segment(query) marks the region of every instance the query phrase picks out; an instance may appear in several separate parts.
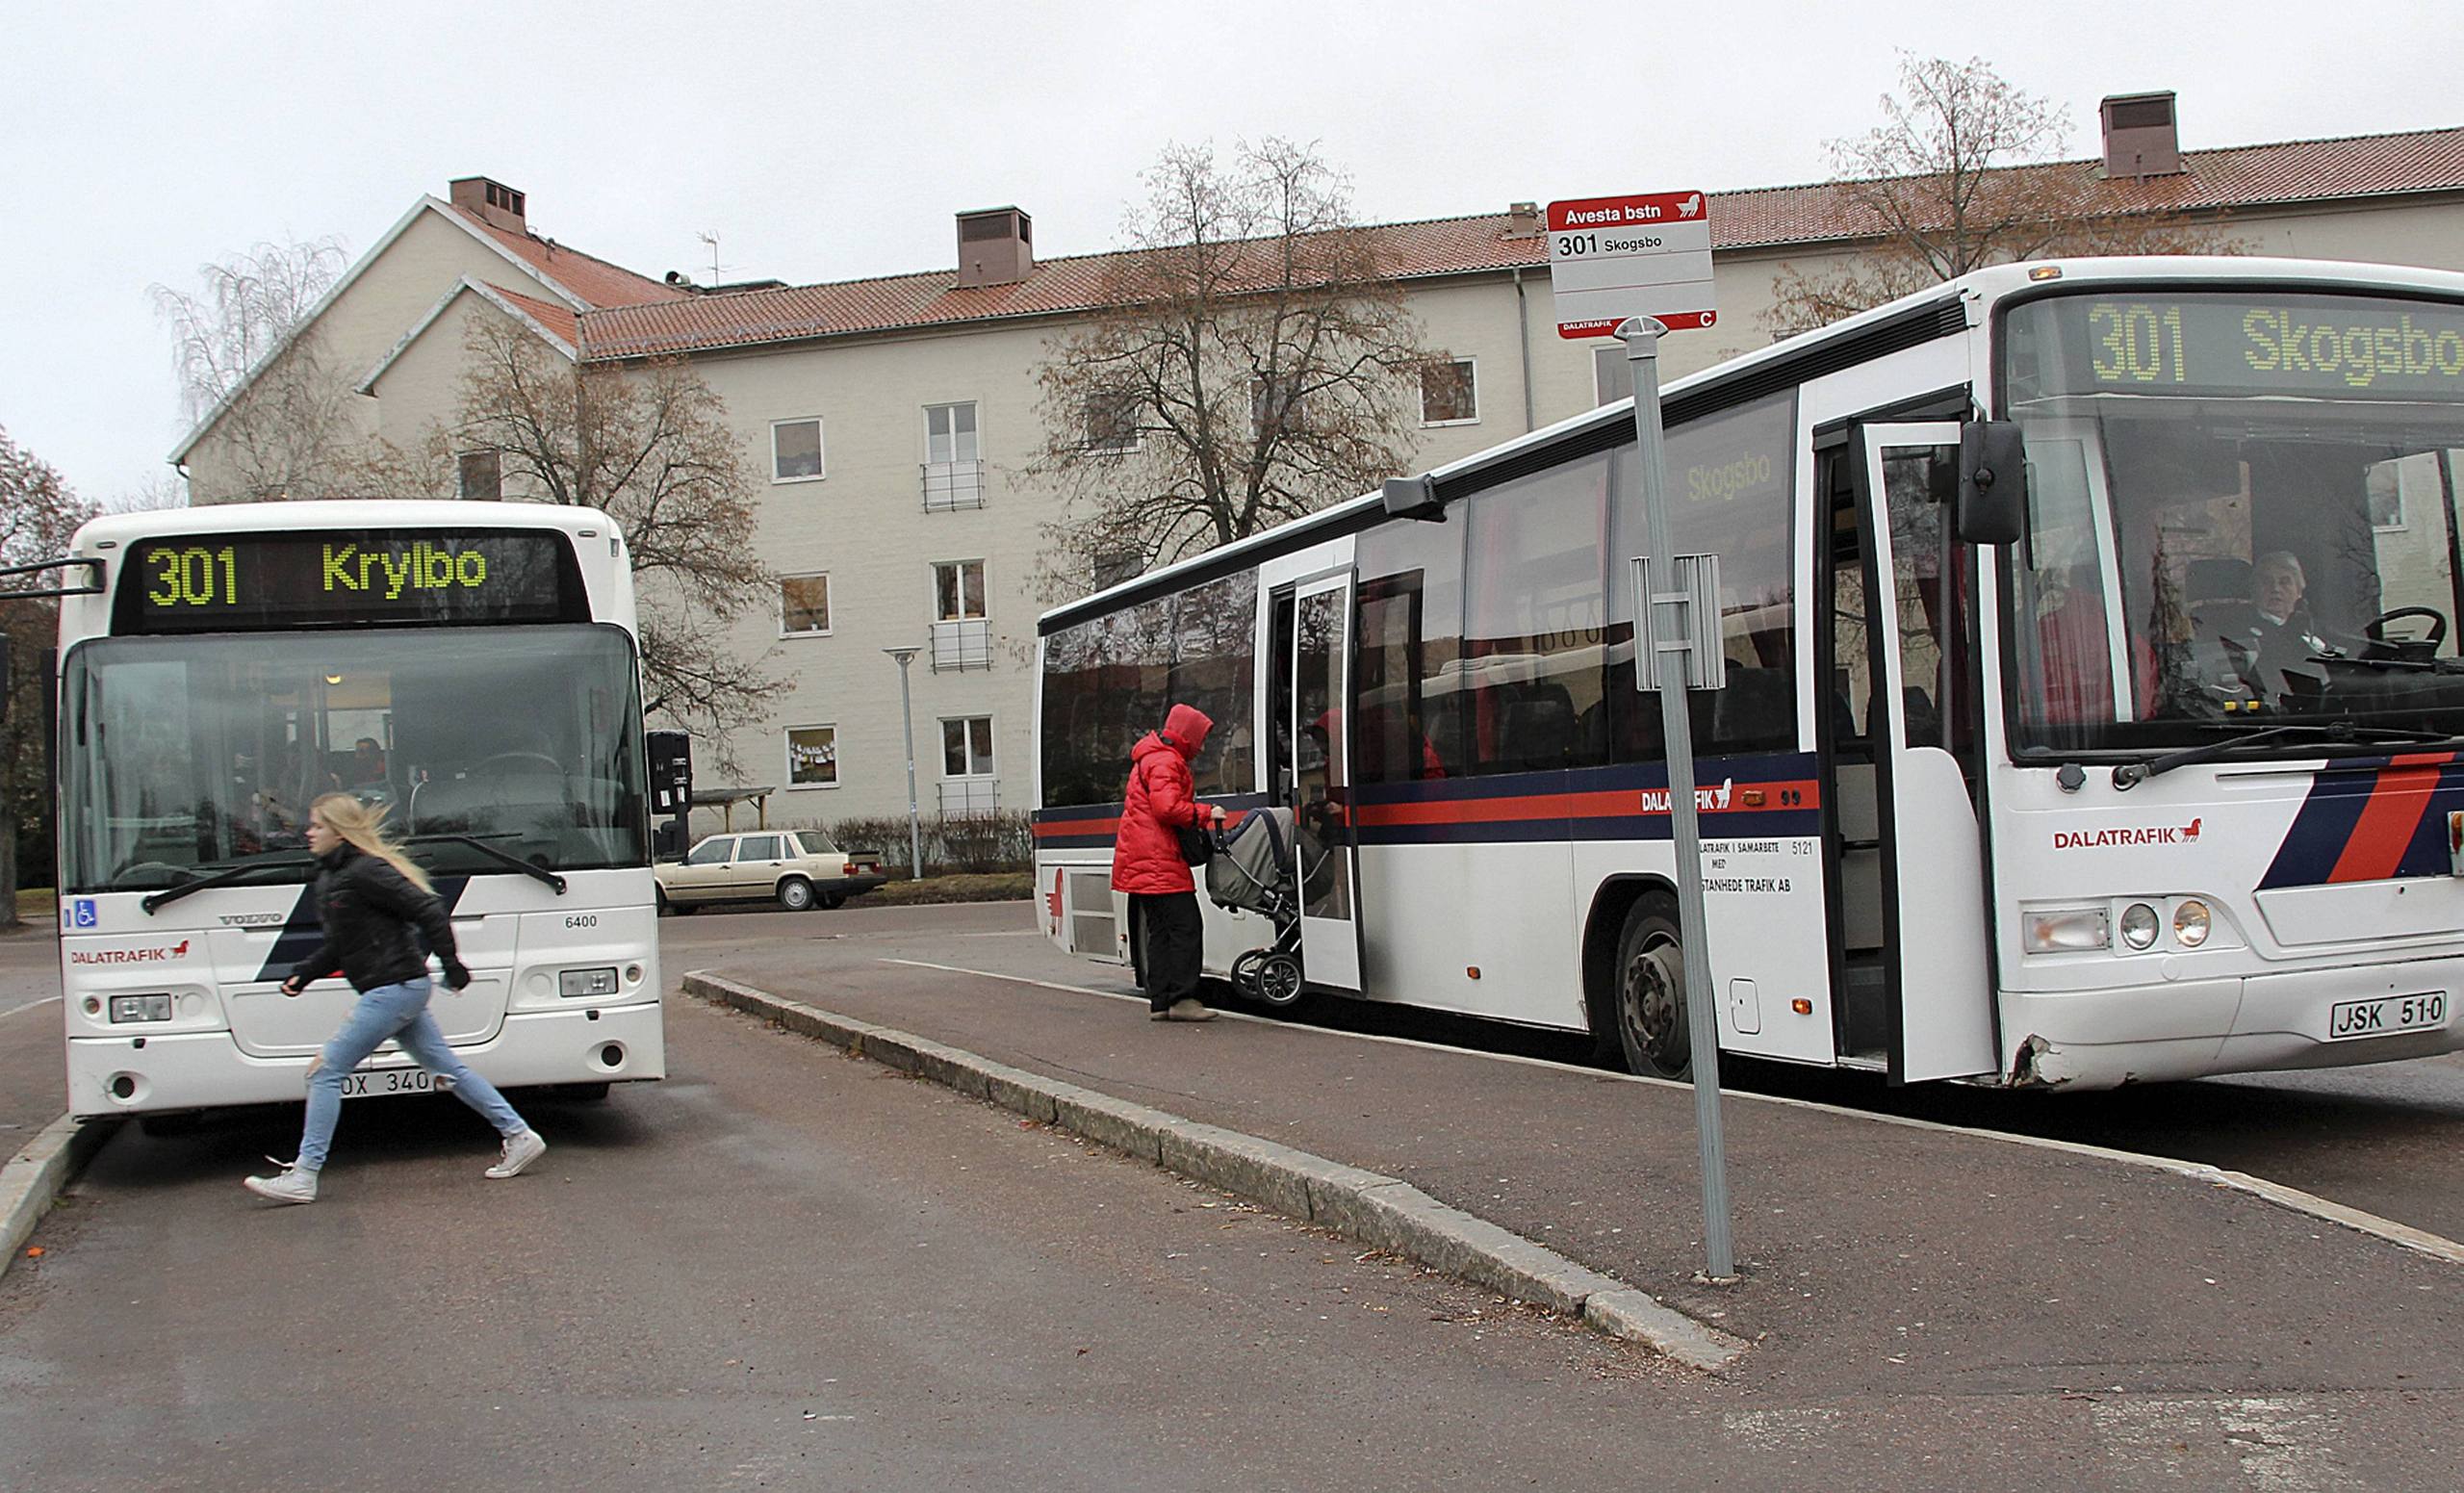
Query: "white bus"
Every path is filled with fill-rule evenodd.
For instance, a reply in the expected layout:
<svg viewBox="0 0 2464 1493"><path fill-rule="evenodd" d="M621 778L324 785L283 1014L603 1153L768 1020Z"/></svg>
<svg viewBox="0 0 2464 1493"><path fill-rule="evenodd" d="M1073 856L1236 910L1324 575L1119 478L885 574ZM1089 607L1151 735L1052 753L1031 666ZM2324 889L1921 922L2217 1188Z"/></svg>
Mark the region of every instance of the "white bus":
<svg viewBox="0 0 2464 1493"><path fill-rule="evenodd" d="M1692 695L1717 1024L1723 1051L1920 1079L2085 1089L2212 1073L2384 1061L2454 1050L2464 969L2464 275L2350 264L2165 257L1993 268L1670 385L1664 402L1675 546L1720 554L1726 689ZM1132 963L1138 940L1106 872L1130 744L1183 700L1219 721L1198 770L1201 793L1235 810L1285 804L1298 814L1298 955L1308 989L1594 1034L1604 1056L1671 1076L1689 1068L1658 708L1633 679L1634 558L1641 551L1630 405L1623 401L1047 613L1040 622L1038 862L1047 933L1069 950ZM1264 923L1207 909L1207 968L1255 980ZM1975 469L2024 442L2024 472L1980 488Z"/></svg>
<svg viewBox="0 0 2464 1493"><path fill-rule="evenodd" d="M548 505L355 502L232 505L97 518L77 532L67 568L91 585L61 601L56 751L59 897L69 1108L74 1115L146 1114L300 1098L311 1063L354 999L339 977L286 999L278 983L321 940L303 828L310 802L337 790L391 807L387 823L433 876L474 981L431 1007L449 1043L499 1087L566 1086L585 1096L665 1073L645 751L630 573L621 533L602 512ZM424 1091L429 1077L388 1043L344 1090L351 1097Z"/></svg>

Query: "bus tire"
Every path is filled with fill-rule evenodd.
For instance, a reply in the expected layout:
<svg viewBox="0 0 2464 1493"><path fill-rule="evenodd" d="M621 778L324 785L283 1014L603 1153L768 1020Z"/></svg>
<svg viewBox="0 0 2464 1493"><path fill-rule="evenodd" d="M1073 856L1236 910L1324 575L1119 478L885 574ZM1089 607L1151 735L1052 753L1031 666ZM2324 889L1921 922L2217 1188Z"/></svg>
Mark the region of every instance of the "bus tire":
<svg viewBox="0 0 2464 1493"><path fill-rule="evenodd" d="M1614 1015L1617 1034L1628 1070L1636 1074L1683 1081L1690 1077L1690 1041L1678 908L1667 892L1654 891L1639 898L1629 911L1619 942L1615 967Z"/></svg>
<svg viewBox="0 0 2464 1493"><path fill-rule="evenodd" d="M777 899L781 907L789 912L802 912L811 910L816 904L815 892L810 883L800 877L790 877L780 883L777 888Z"/></svg>

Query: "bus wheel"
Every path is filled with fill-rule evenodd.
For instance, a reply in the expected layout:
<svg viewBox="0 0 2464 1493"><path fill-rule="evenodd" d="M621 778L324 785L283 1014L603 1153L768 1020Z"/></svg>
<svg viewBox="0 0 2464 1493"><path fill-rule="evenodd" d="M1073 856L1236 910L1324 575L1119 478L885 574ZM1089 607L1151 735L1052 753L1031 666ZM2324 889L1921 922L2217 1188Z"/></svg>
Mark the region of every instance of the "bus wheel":
<svg viewBox="0 0 2464 1493"><path fill-rule="evenodd" d="M1628 1068L1633 1073L1683 1081L1690 1076L1690 1040L1677 907L1670 896L1656 892L1640 898L1629 912L1618 951L1616 1014L1618 1033Z"/></svg>
<svg viewBox="0 0 2464 1493"><path fill-rule="evenodd" d="M777 889L777 899L782 908L790 912L801 912L812 909L816 903L815 892L810 883L801 878L789 878L780 884Z"/></svg>

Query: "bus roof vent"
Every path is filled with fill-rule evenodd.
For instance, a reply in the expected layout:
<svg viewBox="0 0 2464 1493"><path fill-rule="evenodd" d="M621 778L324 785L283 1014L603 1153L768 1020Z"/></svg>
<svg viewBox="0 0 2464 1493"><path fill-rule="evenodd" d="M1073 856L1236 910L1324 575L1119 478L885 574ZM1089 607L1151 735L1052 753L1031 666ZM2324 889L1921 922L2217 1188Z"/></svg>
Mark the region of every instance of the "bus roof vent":
<svg viewBox="0 0 2464 1493"><path fill-rule="evenodd" d="M2184 169L2179 147L2174 92L2169 91L2109 96L2100 101L2100 115L2104 144L2104 174L2109 179L2134 179L2179 173Z"/></svg>

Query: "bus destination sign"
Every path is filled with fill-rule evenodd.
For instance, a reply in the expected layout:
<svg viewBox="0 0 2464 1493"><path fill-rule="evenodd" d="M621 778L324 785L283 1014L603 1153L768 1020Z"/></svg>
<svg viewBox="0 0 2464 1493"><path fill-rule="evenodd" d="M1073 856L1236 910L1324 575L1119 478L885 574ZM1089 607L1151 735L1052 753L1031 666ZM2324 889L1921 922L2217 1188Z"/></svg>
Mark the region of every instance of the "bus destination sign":
<svg viewBox="0 0 2464 1493"><path fill-rule="evenodd" d="M2307 295L2153 296L2079 296L2049 302L2059 353L2055 366L2039 370L2047 392L2271 394L2322 397L2464 399L2464 306L2442 302Z"/></svg>
<svg viewBox="0 0 2464 1493"><path fill-rule="evenodd" d="M552 531L489 529L465 531L265 532L169 536L137 544L122 564L115 600L114 632L149 635L363 625L471 625L586 621L590 613L578 568L567 537Z"/></svg>

